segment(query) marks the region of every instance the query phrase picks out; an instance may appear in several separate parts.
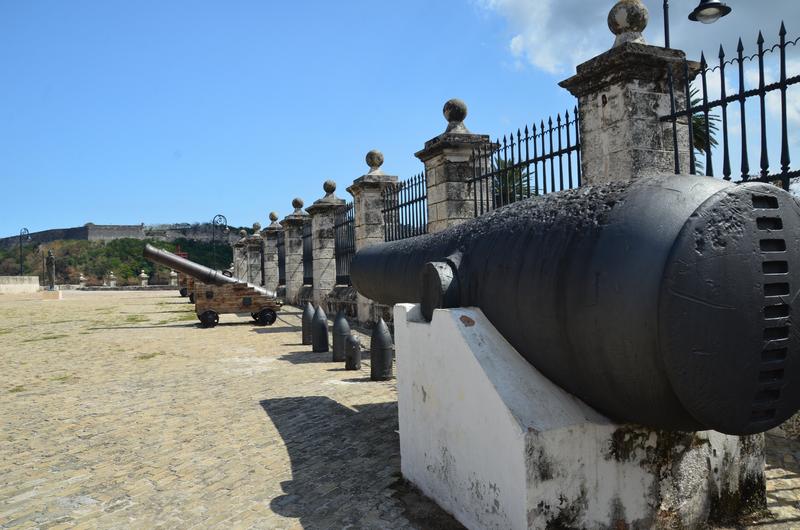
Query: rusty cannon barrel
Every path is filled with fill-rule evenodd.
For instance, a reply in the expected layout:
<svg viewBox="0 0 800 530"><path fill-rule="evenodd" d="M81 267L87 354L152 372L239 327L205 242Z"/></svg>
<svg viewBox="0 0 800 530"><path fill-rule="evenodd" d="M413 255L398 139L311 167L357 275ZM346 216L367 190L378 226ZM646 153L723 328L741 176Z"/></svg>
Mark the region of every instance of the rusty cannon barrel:
<svg viewBox="0 0 800 530"><path fill-rule="evenodd" d="M152 261L163 265L194 278L205 284L215 285L246 283L231 277L227 276L221 271L212 269L183 258L165 250L159 249L149 244L146 244L143 253L144 257ZM267 296L275 297L276 294L261 287L250 285L256 291Z"/></svg>
<svg viewBox="0 0 800 530"><path fill-rule="evenodd" d="M800 334L793 320L800 310L800 207L793 197L778 187L759 183L734 185L706 177L665 175L642 178L634 182L589 186L518 202L439 233L368 247L356 253L351 270L353 284L361 294L382 304L420 301L425 319L438 307L477 306L518 352L547 377L615 421L641 424L656 429L691 431L710 429L737 435L763 432L783 422L800 408Z"/></svg>

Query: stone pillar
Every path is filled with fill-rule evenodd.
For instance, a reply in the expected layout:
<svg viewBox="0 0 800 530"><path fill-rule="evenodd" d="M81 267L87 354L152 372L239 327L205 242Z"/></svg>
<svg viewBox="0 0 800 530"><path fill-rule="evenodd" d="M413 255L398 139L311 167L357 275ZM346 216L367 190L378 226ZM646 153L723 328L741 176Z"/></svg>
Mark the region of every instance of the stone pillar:
<svg viewBox="0 0 800 530"><path fill-rule="evenodd" d="M81 288L85 288L87 280L83 273L80 273L79 278L79 285Z"/></svg>
<svg viewBox="0 0 800 530"><path fill-rule="evenodd" d="M109 287L116 287L116 277L113 272L114 271L110 271L108 279L108 283Z"/></svg>
<svg viewBox="0 0 800 530"><path fill-rule="evenodd" d="M247 264L248 266L246 241L248 236L247 231L243 229L239 231L240 238L232 246L232 254L233 262L232 266L233 270L233 277L243 281L247 281L248 273Z"/></svg>
<svg viewBox="0 0 800 530"><path fill-rule="evenodd" d="M140 283L140 287L147 287L148 285L149 275L146 274L144 270L141 270L140 274L139 275Z"/></svg>
<svg viewBox="0 0 800 530"><path fill-rule="evenodd" d="M303 201L296 197L292 202L294 209L293 213L285 217L281 224L284 228L285 238L285 263L286 285L286 302L297 305L299 301L299 295L303 285L303 227L310 217L303 210Z"/></svg>
<svg viewBox="0 0 800 530"><path fill-rule="evenodd" d="M260 286L264 284L263 269L264 247L264 241L261 235L261 227L260 223L254 223L253 228L253 234L248 237L245 242L245 247L247 266L247 270L246 281L251 284Z"/></svg>
<svg viewBox="0 0 800 530"><path fill-rule="evenodd" d="M382 193L385 188L398 182L398 177L386 174L380 169L385 159L380 151L372 150L366 155L366 162L370 169L368 173L356 179L346 190L353 196L354 208L355 246L357 251L377 243L383 243L385 235L382 208ZM364 323L372 321L372 311L373 301L357 293L357 313L359 322Z"/></svg>
<svg viewBox="0 0 800 530"><path fill-rule="evenodd" d="M640 175L658 172L675 173L675 165L672 123L660 121L660 117L672 113L668 77L671 71L674 80L676 105L679 110L685 108L684 71L685 52L645 44L641 34L647 24L647 9L637 0L625 0L615 5L609 16L609 27L616 36L616 42L612 49L578 66L576 75L559 84L578 98L579 103L582 181L587 184L636 179ZM677 132L681 173L689 173L688 122L683 118L678 121ZM693 78L698 73L699 63L690 62L689 75Z"/></svg>
<svg viewBox="0 0 800 530"><path fill-rule="evenodd" d="M271 224L261 232L264 240L264 285L267 289L276 291L279 284L279 267L277 242L279 233L283 231L283 227L278 222L278 215L274 212L270 212L269 217Z"/></svg>
<svg viewBox="0 0 800 530"><path fill-rule="evenodd" d="M170 270L169 277L169 285L172 287L177 287L178 285L178 275L176 271L172 270Z"/></svg>
<svg viewBox="0 0 800 530"><path fill-rule="evenodd" d="M313 299L315 304L319 305L324 302L328 294L332 290L336 283L335 235L334 231L335 213L345 205L345 201L335 196L336 183L331 180L326 180L323 186L325 193L324 197L314 202L306 211L311 215L312 231L313 279Z"/></svg>
<svg viewBox="0 0 800 530"><path fill-rule="evenodd" d="M463 122L467 115L467 105L459 99L452 99L445 103L443 112L448 124L446 131L440 135L426 142L423 149L414 155L424 163L427 181L428 221L428 233L435 233L474 217L474 196L473 187L469 180L473 175L471 158L474 150L488 144L490 140L488 135L473 134L466 128Z"/></svg>

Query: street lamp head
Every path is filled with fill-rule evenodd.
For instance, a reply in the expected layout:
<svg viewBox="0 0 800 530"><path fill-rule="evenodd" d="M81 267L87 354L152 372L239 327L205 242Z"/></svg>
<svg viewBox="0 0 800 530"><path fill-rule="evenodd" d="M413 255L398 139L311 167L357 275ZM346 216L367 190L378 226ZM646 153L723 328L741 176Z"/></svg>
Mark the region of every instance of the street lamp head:
<svg viewBox="0 0 800 530"><path fill-rule="evenodd" d="M693 21L697 21L706 24L711 24L730 13L732 9L728 6L719 0L700 0L700 3L689 16L688 18Z"/></svg>

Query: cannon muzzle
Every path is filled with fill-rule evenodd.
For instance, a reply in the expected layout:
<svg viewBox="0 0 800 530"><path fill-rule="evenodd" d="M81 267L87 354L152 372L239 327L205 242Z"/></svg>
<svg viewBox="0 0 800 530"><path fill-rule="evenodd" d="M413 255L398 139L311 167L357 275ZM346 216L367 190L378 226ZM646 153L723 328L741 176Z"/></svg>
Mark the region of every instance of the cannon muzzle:
<svg viewBox="0 0 800 530"><path fill-rule="evenodd" d="M421 302L423 316L429 319L436 308L477 306L520 354L551 380L617 422L638 423L656 429L692 431L712 429L736 436L763 432L782 423L800 409L800 334L792 319L800 312L800 205L790 194L775 186L759 183L734 185L706 177L665 175L642 178L634 182L588 186L515 203L439 233L360 249L351 265L352 282L361 294L380 303Z"/></svg>
<svg viewBox="0 0 800 530"><path fill-rule="evenodd" d="M146 244L143 253L144 257L152 261L163 265L194 278L206 284L213 285L218 285L244 283L234 278L227 276L221 271L215 270L196 263L164 250L156 248L149 244ZM275 293L261 287L250 285L253 289L267 296L276 297Z"/></svg>

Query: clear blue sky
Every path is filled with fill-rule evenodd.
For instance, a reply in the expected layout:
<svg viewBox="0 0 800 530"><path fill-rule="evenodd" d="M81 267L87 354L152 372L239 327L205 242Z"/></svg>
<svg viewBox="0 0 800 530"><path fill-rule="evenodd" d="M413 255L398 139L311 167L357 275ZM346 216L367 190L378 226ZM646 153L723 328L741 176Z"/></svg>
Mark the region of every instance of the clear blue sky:
<svg viewBox="0 0 800 530"><path fill-rule="evenodd" d="M301 196L308 205L321 196L324 179L337 180L339 197L350 198L344 188L365 171L364 154L373 147L385 152L384 170L405 179L423 168L412 154L446 127L440 111L447 98L460 97L470 105L467 126L474 132L498 135L572 106L573 98L555 84L570 74L575 62L611 45L604 18L613 2L562 2L574 14L567 25L551 13L544 19L536 10L557 7L555 0L405 0L401 2L311 0L306 2L238 1L5 0L0 5L0 174L3 193L0 236L14 235L24 226L32 231L94 222L122 224L207 221L220 212L234 225L266 224L268 212L290 213L292 197ZM535 53L542 37L570 51L561 65ZM680 47L685 14L677 12L673 45ZM740 25L752 33L753 22L737 4ZM775 7L796 12L796 0L774 0ZM660 14L655 11L649 32L660 38ZM529 35L527 50L514 37Z"/></svg>

